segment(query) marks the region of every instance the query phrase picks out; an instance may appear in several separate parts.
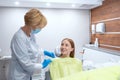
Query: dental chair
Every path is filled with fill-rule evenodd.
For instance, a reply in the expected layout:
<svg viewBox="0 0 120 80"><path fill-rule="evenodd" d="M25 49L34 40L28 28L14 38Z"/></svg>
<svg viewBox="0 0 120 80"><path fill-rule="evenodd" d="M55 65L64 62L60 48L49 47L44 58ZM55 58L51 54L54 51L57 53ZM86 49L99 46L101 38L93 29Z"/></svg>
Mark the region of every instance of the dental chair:
<svg viewBox="0 0 120 80"><path fill-rule="evenodd" d="M50 70L46 71L45 76L45 80L51 80L50 71L48 71Z"/></svg>

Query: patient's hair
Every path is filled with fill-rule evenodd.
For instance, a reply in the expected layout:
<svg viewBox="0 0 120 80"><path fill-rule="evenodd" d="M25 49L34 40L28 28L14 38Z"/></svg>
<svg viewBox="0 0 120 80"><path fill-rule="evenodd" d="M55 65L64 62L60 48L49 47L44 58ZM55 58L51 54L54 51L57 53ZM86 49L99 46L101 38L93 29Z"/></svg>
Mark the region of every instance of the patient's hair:
<svg viewBox="0 0 120 80"><path fill-rule="evenodd" d="M70 43L72 48L73 48L73 51L71 51L70 56L70 57L74 58L75 51L75 47L74 42L73 40L69 38L66 38L62 40L62 41L66 40L70 42L68 43Z"/></svg>

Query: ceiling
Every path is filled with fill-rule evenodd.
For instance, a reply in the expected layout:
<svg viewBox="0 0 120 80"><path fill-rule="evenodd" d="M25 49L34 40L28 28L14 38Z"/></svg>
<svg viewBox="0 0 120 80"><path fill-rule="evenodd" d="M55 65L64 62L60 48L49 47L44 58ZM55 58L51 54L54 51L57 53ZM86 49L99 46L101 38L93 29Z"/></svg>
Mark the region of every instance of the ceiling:
<svg viewBox="0 0 120 80"><path fill-rule="evenodd" d="M45 8L53 8L62 9L60 8L67 9L92 9L102 5L102 4L104 0L0 0L0 7L30 7Z"/></svg>

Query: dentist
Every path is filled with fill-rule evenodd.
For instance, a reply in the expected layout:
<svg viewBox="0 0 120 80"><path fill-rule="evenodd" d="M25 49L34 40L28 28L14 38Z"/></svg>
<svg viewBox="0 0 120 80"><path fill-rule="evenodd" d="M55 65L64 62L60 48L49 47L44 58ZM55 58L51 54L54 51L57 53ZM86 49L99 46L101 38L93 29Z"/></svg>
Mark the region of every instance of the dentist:
<svg viewBox="0 0 120 80"><path fill-rule="evenodd" d="M12 80L32 80L32 76L35 72L39 72L41 75L42 73L41 71L46 67L52 62L51 59L44 59L42 62L41 59L41 55L46 55L52 57L54 57L54 54L49 53L45 53L41 54L43 53L40 54L40 51L38 45L36 44L35 37L34 35L40 32L42 28L43 29L46 26L47 22L46 18L45 17L39 10L35 9L32 9L26 13L24 17L25 25L20 28L14 35L11 41L11 47L12 57L9 70L9 78L7 79ZM40 79L40 80L44 80L44 77Z"/></svg>

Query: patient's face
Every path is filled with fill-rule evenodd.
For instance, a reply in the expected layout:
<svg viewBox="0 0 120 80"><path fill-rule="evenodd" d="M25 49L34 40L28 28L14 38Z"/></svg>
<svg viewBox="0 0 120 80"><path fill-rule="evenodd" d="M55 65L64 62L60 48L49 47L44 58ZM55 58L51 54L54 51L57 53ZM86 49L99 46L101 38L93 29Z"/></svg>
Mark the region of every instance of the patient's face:
<svg viewBox="0 0 120 80"><path fill-rule="evenodd" d="M70 42L67 40L63 40L61 44L61 48L60 46L62 57L69 57L71 51L73 51L73 47L72 49Z"/></svg>

